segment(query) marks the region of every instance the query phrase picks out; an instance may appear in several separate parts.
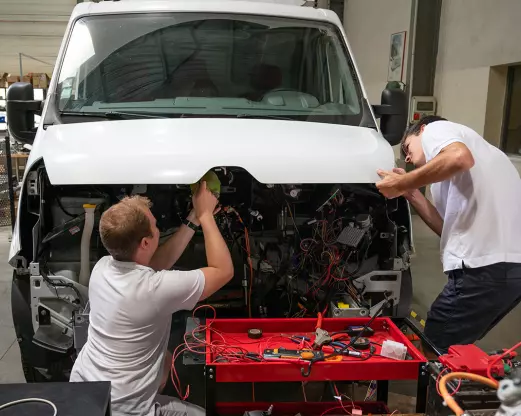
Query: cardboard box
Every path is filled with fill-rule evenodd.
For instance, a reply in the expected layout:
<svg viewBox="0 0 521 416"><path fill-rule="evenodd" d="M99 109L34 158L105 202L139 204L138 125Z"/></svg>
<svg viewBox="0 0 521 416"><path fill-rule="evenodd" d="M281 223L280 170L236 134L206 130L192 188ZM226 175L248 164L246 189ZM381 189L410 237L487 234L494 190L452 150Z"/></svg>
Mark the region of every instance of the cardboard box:
<svg viewBox="0 0 521 416"><path fill-rule="evenodd" d="M32 74L27 74L29 75L24 75L22 78L22 82L31 83L32 83Z"/></svg>
<svg viewBox="0 0 521 416"><path fill-rule="evenodd" d="M7 78L8 74L6 73L0 73L0 88L7 88Z"/></svg>
<svg viewBox="0 0 521 416"><path fill-rule="evenodd" d="M48 89L49 87L50 80L49 76L45 73L34 73L32 79L32 83L34 88Z"/></svg>
<svg viewBox="0 0 521 416"><path fill-rule="evenodd" d="M20 81L20 77L16 75L13 75L9 74L6 79L7 81L8 86L9 86L15 83Z"/></svg>

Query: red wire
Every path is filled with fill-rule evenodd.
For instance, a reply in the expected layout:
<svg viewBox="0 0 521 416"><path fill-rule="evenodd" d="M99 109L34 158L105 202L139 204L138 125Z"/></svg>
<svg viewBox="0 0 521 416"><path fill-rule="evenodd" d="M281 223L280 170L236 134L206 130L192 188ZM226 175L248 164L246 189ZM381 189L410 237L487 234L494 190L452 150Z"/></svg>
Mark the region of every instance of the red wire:
<svg viewBox="0 0 521 416"><path fill-rule="evenodd" d="M334 410L342 409L343 410L347 412L347 414L351 414L351 413L347 411L344 407L345 406L338 406L336 407L335 407L328 409L321 414L320 416L323 416L328 413Z"/></svg>
<svg viewBox="0 0 521 416"><path fill-rule="evenodd" d="M446 368L440 372L436 380L436 389L439 396L441 396L441 393L439 389L439 382L441 378L445 372L448 372L448 368ZM459 390L461 386L461 378L458 382L458 385L455 390L451 393L450 394L449 392L450 396L454 396Z"/></svg>
<svg viewBox="0 0 521 416"><path fill-rule="evenodd" d="M247 255L247 261L249 268L250 277L249 281L248 296L248 313L250 319L252 317L251 302L252 293L253 279L254 273L253 269L253 265L251 257L251 249L249 235L248 230L239 213L235 209L234 212L237 217L239 221L244 227L245 246Z"/></svg>
<svg viewBox="0 0 521 416"><path fill-rule="evenodd" d="M521 347L521 341L514 346L502 354L498 356L492 361L490 363L487 369L487 377L492 380L498 384L500 384L493 377L491 373L492 372L492 368L498 361L503 359L503 358L511 353L520 347Z"/></svg>

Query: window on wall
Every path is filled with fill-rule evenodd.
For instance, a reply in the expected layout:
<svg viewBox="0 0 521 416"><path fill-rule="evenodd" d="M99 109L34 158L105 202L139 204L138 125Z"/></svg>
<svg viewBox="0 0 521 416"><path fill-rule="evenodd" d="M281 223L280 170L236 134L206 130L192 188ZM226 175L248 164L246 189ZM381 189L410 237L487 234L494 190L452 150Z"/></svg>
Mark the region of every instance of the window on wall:
<svg viewBox="0 0 521 416"><path fill-rule="evenodd" d="M502 142L502 150L509 154L513 154L521 156L521 65L509 67L505 113L505 117L503 125Z"/></svg>

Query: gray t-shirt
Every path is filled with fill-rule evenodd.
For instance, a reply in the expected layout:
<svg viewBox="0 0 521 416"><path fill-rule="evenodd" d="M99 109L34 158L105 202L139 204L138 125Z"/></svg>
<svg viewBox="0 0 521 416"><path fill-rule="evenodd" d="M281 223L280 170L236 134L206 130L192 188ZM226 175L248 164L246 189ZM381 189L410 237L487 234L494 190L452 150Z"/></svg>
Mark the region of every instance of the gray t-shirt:
<svg viewBox="0 0 521 416"><path fill-rule="evenodd" d="M119 262L110 257L104 257L97 263L92 272L89 286L90 316L90 323L87 342L80 352L71 373L70 382L91 381L110 381L112 386L111 392L112 412L113 416L126 415L154 415L154 399L160 385L165 354L169 338L172 313L181 310L192 310L203 292L205 280L201 270L187 271L164 271L156 272L152 269L135 263Z"/></svg>

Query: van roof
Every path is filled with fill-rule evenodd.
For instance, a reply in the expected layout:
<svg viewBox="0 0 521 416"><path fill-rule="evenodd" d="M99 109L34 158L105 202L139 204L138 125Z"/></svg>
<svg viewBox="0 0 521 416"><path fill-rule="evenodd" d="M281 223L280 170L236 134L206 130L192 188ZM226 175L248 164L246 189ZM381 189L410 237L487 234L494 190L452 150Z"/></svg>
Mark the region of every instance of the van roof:
<svg viewBox="0 0 521 416"><path fill-rule="evenodd" d="M103 1L98 3L88 2L79 3L75 8L71 17L75 19L82 16L112 14L158 12L197 12L257 15L272 16L324 21L340 25L340 21L335 13L329 10L299 6L306 1L296 0L281 0L286 4L280 4L280 0L227 0L223 1L217 0L153 0L147 1L129 0L121 1Z"/></svg>

